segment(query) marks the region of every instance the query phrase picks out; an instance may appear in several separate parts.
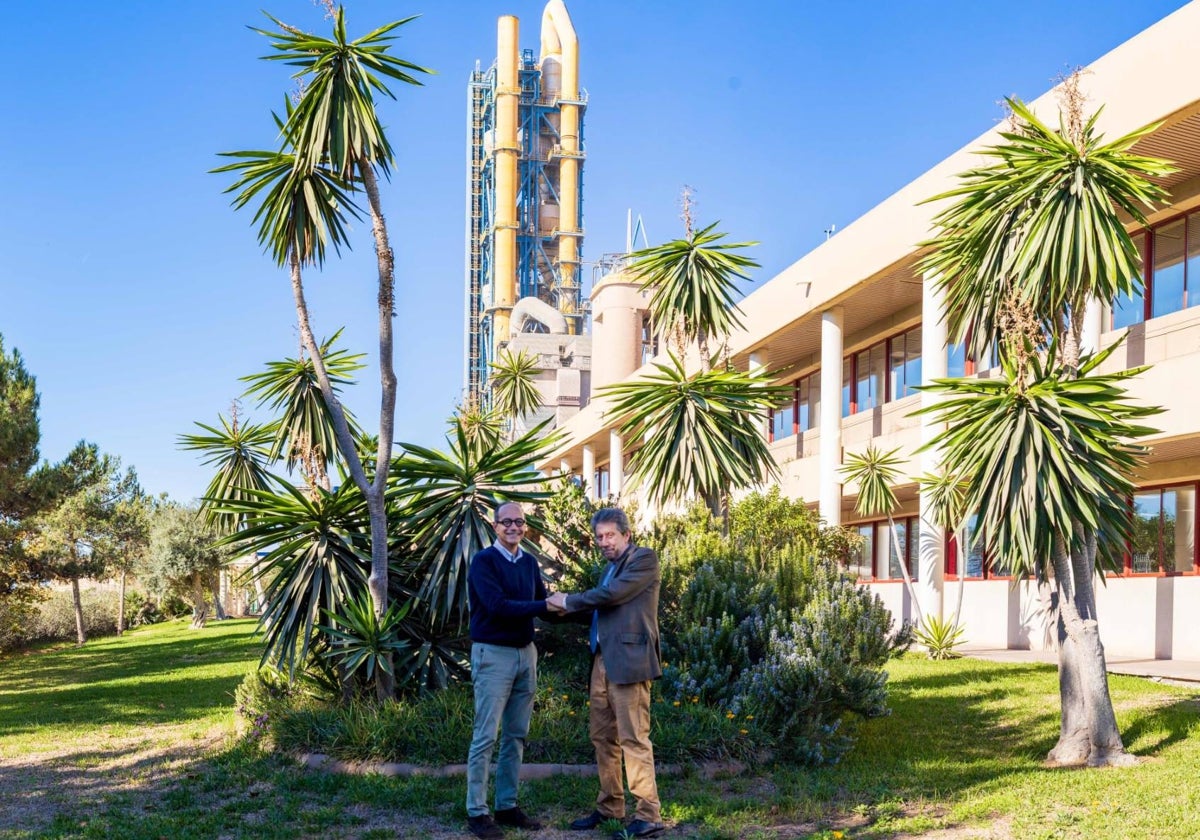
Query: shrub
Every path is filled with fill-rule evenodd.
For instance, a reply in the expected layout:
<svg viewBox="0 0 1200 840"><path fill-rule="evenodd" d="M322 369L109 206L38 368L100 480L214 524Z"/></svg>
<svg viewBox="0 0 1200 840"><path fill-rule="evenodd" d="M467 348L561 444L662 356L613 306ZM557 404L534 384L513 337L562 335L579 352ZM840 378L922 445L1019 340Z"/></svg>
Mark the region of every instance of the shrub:
<svg viewBox="0 0 1200 840"><path fill-rule="evenodd" d="M849 581L829 563L818 566L811 599L799 619L784 631L772 630L765 656L746 672L739 687L740 696L765 728L777 733L779 748L803 763L815 765L836 762L852 745L853 716L868 718L887 714L886 673L882 668L890 657L911 645L911 628L906 624L893 633L893 619L878 597Z"/></svg>
<svg viewBox="0 0 1200 840"><path fill-rule="evenodd" d="M74 639L76 635L76 623L72 592L68 589L52 591L46 599L37 605L37 611L29 625L28 642L64 640ZM115 634L118 605L118 596L116 592L98 589L82 589L80 598L85 630L89 637Z"/></svg>
<svg viewBox="0 0 1200 840"><path fill-rule="evenodd" d="M906 626L894 633L892 618L880 600L853 583L839 568L839 555L840 531L820 528L816 516L801 503L788 500L775 491L749 495L731 508L729 536L722 536L705 510L696 508L665 521L654 533L662 542L665 607L661 610L665 661L662 693L674 702L700 702L737 714L752 709L768 731L777 732L787 755L814 765L839 759L852 742L849 720L886 713L886 673L881 669L890 656L911 644L911 631Z"/></svg>
<svg viewBox="0 0 1200 840"><path fill-rule="evenodd" d="M259 698L244 704L251 713L259 715L275 746L288 751L326 753L345 760L396 761L428 765L460 764L466 760L473 727L473 697L470 685L456 684L444 690L387 703L357 702L347 704L316 702L295 696L272 698L269 690L257 686L249 676L239 691L239 705L244 695ZM703 760L752 760L770 739L750 719L696 702L669 702L654 690L651 736L659 762L688 764ZM588 739L587 687L577 687L573 676L550 664L540 669L539 684L524 754L526 762L591 764L595 752Z"/></svg>
<svg viewBox="0 0 1200 840"><path fill-rule="evenodd" d="M30 643L30 629L36 618L38 606L37 602L11 599L2 599L0 603L0 654L21 648Z"/></svg>

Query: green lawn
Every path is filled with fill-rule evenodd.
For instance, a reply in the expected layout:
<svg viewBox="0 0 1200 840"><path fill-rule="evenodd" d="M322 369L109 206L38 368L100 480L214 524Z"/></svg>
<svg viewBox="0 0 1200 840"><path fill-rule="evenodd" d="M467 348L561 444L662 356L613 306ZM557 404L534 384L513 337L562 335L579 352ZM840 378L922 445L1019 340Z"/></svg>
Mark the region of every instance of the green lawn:
<svg viewBox="0 0 1200 840"><path fill-rule="evenodd" d="M124 637L0 661L0 837L174 838L463 837L463 779L397 779L335 776L297 770L288 760L221 736L232 731L232 691L257 658L251 623L234 620L193 632L182 622L141 629ZM1191 838L1200 836L1200 738L1193 737L1198 718L1197 694L1135 678L1113 677L1112 688L1125 741L1144 760L1135 768L1094 771L1049 770L1040 765L1057 729L1056 677L1053 668L1037 665L1005 665L972 660L938 663L911 656L892 664L892 715L864 725L857 748L841 766L814 771L774 769L704 778L694 775L660 780L666 818L678 824L667 836L710 838L888 838L941 830L940 837L1087 838ZM592 779L559 779L525 785L522 803L553 823L541 840L579 836L562 830L567 820L589 809L595 791Z"/></svg>

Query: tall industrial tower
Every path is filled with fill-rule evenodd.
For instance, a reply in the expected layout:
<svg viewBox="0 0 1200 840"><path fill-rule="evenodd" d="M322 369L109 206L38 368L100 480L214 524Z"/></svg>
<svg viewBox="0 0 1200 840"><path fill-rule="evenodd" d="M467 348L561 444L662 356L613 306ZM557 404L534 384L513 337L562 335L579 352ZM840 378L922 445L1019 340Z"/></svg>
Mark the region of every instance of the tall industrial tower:
<svg viewBox="0 0 1200 840"><path fill-rule="evenodd" d="M477 64L468 85L468 144L465 384L469 400L487 405L489 365L514 338L529 334L579 336L584 330L581 294L583 119L586 102L578 84L578 41L563 0L549 0L542 15L540 56L518 47L518 18L509 15L498 18L497 61L485 72ZM581 362L590 362L590 353L572 361L574 341L559 341L549 353L549 341L531 342L546 366L558 368L557 384L544 387L547 405L578 407ZM574 398L570 379L562 377L574 368Z"/></svg>

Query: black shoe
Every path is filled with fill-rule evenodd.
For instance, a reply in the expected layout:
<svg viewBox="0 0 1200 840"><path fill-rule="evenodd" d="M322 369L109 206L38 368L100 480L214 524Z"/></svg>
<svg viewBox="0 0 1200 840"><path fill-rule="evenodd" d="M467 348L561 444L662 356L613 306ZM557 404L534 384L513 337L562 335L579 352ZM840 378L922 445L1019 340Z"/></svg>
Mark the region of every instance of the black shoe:
<svg viewBox="0 0 1200 840"><path fill-rule="evenodd" d="M496 824L491 815L486 814L478 816L468 816L468 827L471 834L483 840L500 840L504 837L504 833L500 827Z"/></svg>
<svg viewBox="0 0 1200 840"><path fill-rule="evenodd" d="M658 833L664 830L665 826L663 822L652 822L639 819L635 819L626 825L624 829L613 834L614 840L624 840L631 837L647 837Z"/></svg>
<svg viewBox="0 0 1200 840"><path fill-rule="evenodd" d="M539 821L531 818L518 807L514 806L513 808L501 809L494 812L494 820L498 825L514 827L534 831L542 829L544 825Z"/></svg>
<svg viewBox="0 0 1200 840"><path fill-rule="evenodd" d="M571 830L582 831L595 829L608 820L614 818L606 816L597 811L593 810L589 815L575 820L569 826Z"/></svg>

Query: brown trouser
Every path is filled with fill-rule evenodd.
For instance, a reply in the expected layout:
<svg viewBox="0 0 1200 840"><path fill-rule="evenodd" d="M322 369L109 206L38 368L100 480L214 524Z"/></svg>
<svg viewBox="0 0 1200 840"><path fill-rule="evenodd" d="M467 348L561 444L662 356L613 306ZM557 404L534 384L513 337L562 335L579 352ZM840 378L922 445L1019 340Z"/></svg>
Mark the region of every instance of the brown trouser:
<svg viewBox="0 0 1200 840"><path fill-rule="evenodd" d="M616 684L609 682L601 654L594 657L591 677L589 727L591 741L595 749L600 785L596 810L607 817L621 818L625 817L625 800L621 769L622 755L629 788L637 800L634 818L657 823L661 818L654 766L653 749L650 739L650 681L628 684Z"/></svg>

